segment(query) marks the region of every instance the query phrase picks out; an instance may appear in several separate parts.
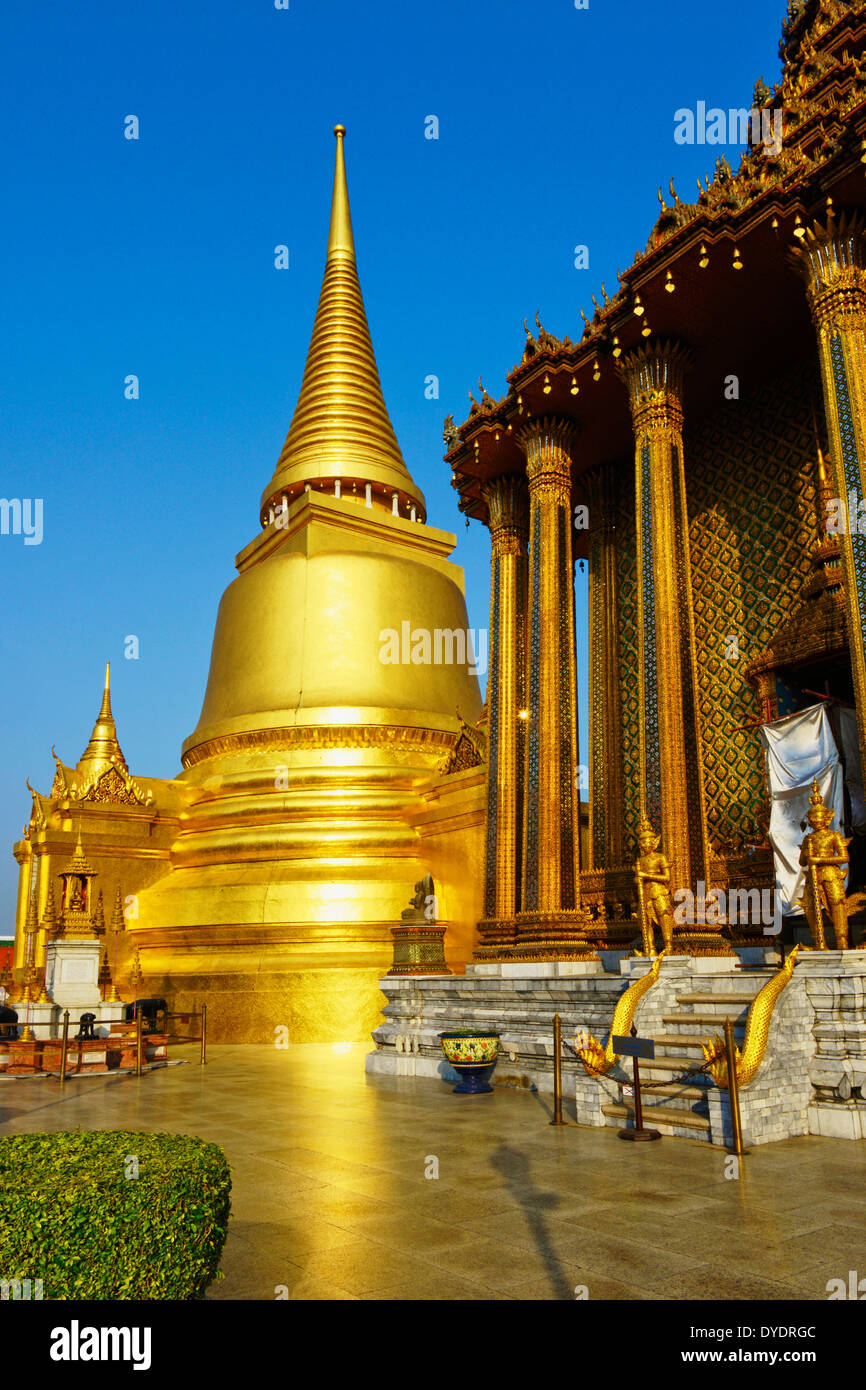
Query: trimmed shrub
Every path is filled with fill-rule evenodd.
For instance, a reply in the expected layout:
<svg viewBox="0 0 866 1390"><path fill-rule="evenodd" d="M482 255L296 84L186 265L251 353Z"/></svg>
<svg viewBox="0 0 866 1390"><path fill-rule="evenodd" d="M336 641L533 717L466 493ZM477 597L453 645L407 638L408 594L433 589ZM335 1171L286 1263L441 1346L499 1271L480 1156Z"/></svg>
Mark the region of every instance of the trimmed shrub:
<svg viewBox="0 0 866 1390"><path fill-rule="evenodd" d="M231 1181L228 1161L219 1146L194 1137L169 1133L100 1130L28 1134L0 1138L0 1281L42 1279L42 1298L54 1300L199 1300L217 1272L229 1221Z"/></svg>

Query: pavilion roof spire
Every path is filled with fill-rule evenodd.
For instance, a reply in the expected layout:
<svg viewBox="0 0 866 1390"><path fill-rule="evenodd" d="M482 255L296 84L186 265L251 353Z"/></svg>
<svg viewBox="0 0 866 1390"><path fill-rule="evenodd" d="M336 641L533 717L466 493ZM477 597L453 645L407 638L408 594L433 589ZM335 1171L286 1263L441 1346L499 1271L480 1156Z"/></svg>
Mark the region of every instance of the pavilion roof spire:
<svg viewBox="0 0 866 1390"><path fill-rule="evenodd" d="M344 156L344 126L334 127L337 144L330 223L324 277L298 401L276 470L260 501L263 519L270 504L278 504L281 495L296 496L306 482L327 484L336 479L348 479L360 484L371 483L377 492L398 493L402 503L416 504L424 520L426 509L424 498L405 465L385 404L357 271Z"/></svg>
<svg viewBox="0 0 866 1390"><path fill-rule="evenodd" d="M112 714L110 696L110 663L107 662L101 706L88 744L77 765L77 771L89 780L96 778L111 765L128 774L128 768L117 738L114 718Z"/></svg>

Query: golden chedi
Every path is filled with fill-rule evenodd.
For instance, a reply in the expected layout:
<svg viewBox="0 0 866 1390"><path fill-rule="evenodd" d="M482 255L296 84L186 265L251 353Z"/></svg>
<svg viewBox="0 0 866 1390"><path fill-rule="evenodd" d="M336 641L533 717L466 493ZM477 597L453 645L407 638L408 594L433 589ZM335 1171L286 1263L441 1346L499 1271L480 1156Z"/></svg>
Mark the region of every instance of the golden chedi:
<svg viewBox="0 0 866 1390"><path fill-rule="evenodd" d="M338 126L336 168L325 274L299 398L281 457L261 500L261 532L237 557L238 576L224 594L217 617L209 676L199 723L183 745L185 807L171 851L171 871L139 896L134 927L149 993L170 995L178 1008L206 998L214 1010L218 1038L263 1040L285 1025L289 1042L364 1038L376 1023L381 1000L376 981L391 964L391 935L412 884L432 868L447 884L448 832L438 839L437 863L420 847L416 820L423 811L422 793L460 737L460 715L473 722L482 708L471 651L460 661L468 626L461 570L448 561L455 537L425 525L426 505L403 460L385 405L358 280L346 182L342 127ZM431 633L429 656L383 661L383 633ZM465 917L468 932L478 907L459 903L473 874L451 872L454 895L440 907L440 918ZM455 839L483 817L483 790L475 812L454 825Z"/></svg>

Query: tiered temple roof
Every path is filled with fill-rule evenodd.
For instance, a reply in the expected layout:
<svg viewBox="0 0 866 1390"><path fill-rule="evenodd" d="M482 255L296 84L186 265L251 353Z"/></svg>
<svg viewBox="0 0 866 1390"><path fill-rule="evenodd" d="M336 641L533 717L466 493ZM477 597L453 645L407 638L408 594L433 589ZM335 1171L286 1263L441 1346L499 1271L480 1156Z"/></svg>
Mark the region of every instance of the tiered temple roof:
<svg viewBox="0 0 866 1390"><path fill-rule="evenodd" d="M718 383L731 369L731 344L736 343L739 370L760 364L768 342L783 343L792 357L815 351L808 311L788 260L810 216L866 207L866 8L856 0L792 0L779 47L785 65L781 82L771 92L760 79L753 96L757 112L784 111L782 147L749 141L735 173L720 155L712 179L705 177L694 202L683 202L670 182L670 202L658 191L661 210L644 249L618 277L618 287L611 297L603 286L578 343L555 337L537 322L537 336L527 329L523 355L507 377L508 391L498 402L484 391L461 426L446 420L447 460L463 514L487 522L483 485L492 475L523 471L523 457L513 434L528 419L552 414L580 422L580 469L632 454L632 436L625 392L613 368L619 358L648 339L685 338L695 351L696 369L689 377L689 414L695 420L718 401Z"/></svg>

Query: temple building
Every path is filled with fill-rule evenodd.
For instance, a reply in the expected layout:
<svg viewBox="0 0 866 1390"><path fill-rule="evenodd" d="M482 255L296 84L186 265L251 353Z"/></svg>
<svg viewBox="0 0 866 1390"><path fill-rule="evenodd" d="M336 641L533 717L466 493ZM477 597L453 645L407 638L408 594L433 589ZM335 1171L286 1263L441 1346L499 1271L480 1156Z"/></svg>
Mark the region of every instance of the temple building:
<svg viewBox="0 0 866 1390"><path fill-rule="evenodd" d="M675 888L773 886L761 725L821 700L855 707L861 762L866 752L866 525L860 525L866 466L866 176L866 6L837 0L791 4L782 39L783 77L774 90L757 82L748 130L782 135L744 148L736 173L722 155L688 202L671 186L649 239L608 297L605 287L576 341L556 337L536 323L498 401L485 391L461 426L449 430L448 461L462 513L489 528L491 549L490 728L484 903L476 959L566 955L583 945L618 939L621 919L635 911L633 864L642 816L660 833ZM575 730L574 562L589 562L589 835L585 854L578 855ZM846 777L859 784L855 730Z"/></svg>
<svg viewBox="0 0 866 1390"><path fill-rule="evenodd" d="M475 1056L495 1063L499 1082L557 1092L557 1053L566 1057L571 1114L581 1125L617 1127L630 1140L680 1135L735 1149L804 1134L866 1139L864 887L866 716L866 10L864 0L792 0L782 29L782 79L772 90L759 78L750 110L703 113L749 137L735 171L722 155L688 202L671 185L650 235L609 296L604 285L576 341L555 336L536 318L499 400L483 389L463 424L446 421L447 460L463 514L490 530L491 610L484 902L473 959L462 978L383 979L388 1002L365 1064L368 1073L447 1078L442 1052L461 1075ZM588 653L576 650L574 563L588 563ZM589 756L576 746L577 690L588 687ZM639 1047L645 1088L642 1124L627 1053ZM581 835L582 760L587 759L589 834Z"/></svg>
<svg viewBox="0 0 866 1390"><path fill-rule="evenodd" d="M480 692L470 643L462 571L449 560L456 537L426 524L425 499L406 467L385 406L358 278L343 152L344 128L338 125L334 186L324 278L298 402L281 456L259 502L260 531L236 558L238 574L220 603L203 712L182 749L182 772L173 780L132 778L117 739L107 682L91 741L74 769L60 762L49 796L33 792L32 815L14 852L21 867L16 928L18 977L25 968L28 911L39 923L79 835L109 907L120 889L125 913L124 962L138 946L145 990L181 1008L207 1001L216 1039L269 1041L281 1025L292 1043L368 1038L380 1011L377 981L391 963L391 929L423 874L435 875L437 920L447 929L447 954L457 970L470 958L480 899L484 790ZM385 661L383 633L428 636L432 651L411 649ZM36 966L42 966L51 920L39 935Z"/></svg>

